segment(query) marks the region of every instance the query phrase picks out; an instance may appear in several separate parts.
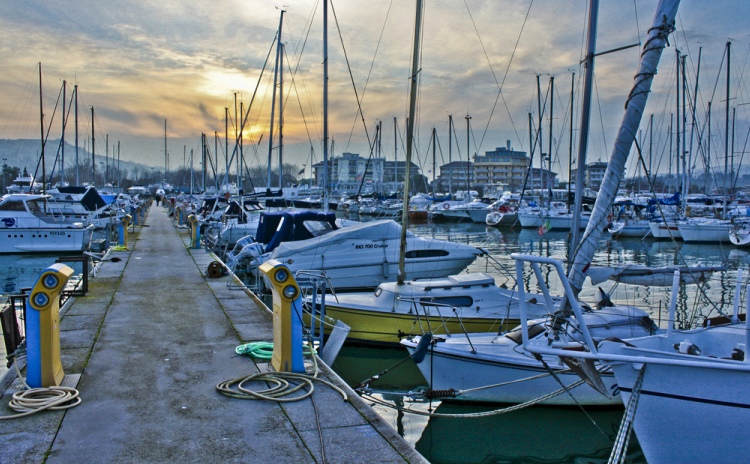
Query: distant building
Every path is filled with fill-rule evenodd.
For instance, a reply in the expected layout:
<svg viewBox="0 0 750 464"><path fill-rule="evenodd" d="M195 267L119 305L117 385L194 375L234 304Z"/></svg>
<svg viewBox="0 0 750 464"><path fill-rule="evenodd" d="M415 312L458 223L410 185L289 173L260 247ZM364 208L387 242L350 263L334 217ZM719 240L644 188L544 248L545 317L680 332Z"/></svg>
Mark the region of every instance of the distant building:
<svg viewBox="0 0 750 464"><path fill-rule="evenodd" d="M477 190L484 190L488 185L492 185L500 183L507 184L510 189L518 189L522 188L529 166L529 159L525 151L517 151L512 149L510 140L508 140L505 147L498 147L492 151L486 151L484 155L475 156L474 163L473 188Z"/></svg>
<svg viewBox="0 0 750 464"><path fill-rule="evenodd" d="M445 192L463 190L463 191L470 190L473 183L473 163L465 161L454 161L439 167L440 173L435 180L435 190L438 192Z"/></svg>
<svg viewBox="0 0 750 464"><path fill-rule="evenodd" d="M526 152L513 150L509 139L504 147L498 147L491 151L486 151L484 155L476 155L473 162L453 162L440 167L440 175L436 181L436 190L445 192L449 191L449 182L453 191L460 190L467 190L467 186L472 190L482 191L484 195L488 195L488 190L496 190L498 185L507 186L508 190L519 191L525 186L529 188L552 188L558 185L557 174L546 169L533 168L528 176L530 160Z"/></svg>
<svg viewBox="0 0 750 464"><path fill-rule="evenodd" d="M608 162L597 161L586 165L584 172L584 186L596 190L600 188L603 178L608 166ZM571 172L571 183L575 183L575 179L577 178L577 169L573 169Z"/></svg>
<svg viewBox="0 0 750 464"><path fill-rule="evenodd" d="M333 157L329 159L329 173L331 189L342 193L355 194L366 185L368 189L380 192L393 192L402 190L406 166L406 161L387 161L383 158L365 158L353 153L342 153L341 157ZM320 162L312 165L315 184L319 186L323 186L324 163ZM412 176L421 174L419 167L411 162L411 172Z"/></svg>

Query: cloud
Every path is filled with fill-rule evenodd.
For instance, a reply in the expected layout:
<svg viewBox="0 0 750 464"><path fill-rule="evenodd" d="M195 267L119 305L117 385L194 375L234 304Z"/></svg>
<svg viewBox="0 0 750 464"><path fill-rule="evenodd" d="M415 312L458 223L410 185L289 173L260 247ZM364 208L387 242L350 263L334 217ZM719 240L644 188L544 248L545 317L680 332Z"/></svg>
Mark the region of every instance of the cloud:
<svg viewBox="0 0 750 464"><path fill-rule="evenodd" d="M224 133L225 106L234 120L234 93L245 106L258 86L245 133L255 140L269 129L274 51L272 47L281 11L261 0L202 2L179 0L92 1L30 0L26 2L4 1L0 29L0 57L5 67L0 79L0 138L35 138L39 126L32 107L36 93L35 63L42 62L46 111L51 115L62 79L79 84L82 119L93 105L97 113L97 130L123 142L123 152L139 161L159 164L163 143L163 121L167 119L170 144L199 146L200 134ZM567 164L567 139L561 135L568 117L571 72L576 72L576 96L580 94L587 1L543 1L437 0L426 2L421 60L418 129L419 150L425 151L432 127L437 127L442 146L447 148L447 117L454 114L460 138L465 136L464 116L470 114L476 152L491 149L512 138L515 149L528 149L528 112L536 113L536 79L539 74L543 93L554 75L556 92L554 123L561 164ZM329 15L329 103L331 135L340 150L366 153L378 120L392 141L394 116L403 132L408 100L414 13L414 2L376 0L335 1ZM285 69L285 159L305 160L312 145L319 151L322 135L322 14L319 0L289 0L282 29L287 61L296 72ZM698 46L703 48L700 103L706 104L719 71L725 40L732 38L739 64L748 51L746 18L750 10L746 2L715 1L708 12L702 2L683 2L672 45L691 53L691 71L694 76ZM596 61L596 97L592 128L592 152L606 158L622 115L622 108L637 66L638 48L600 56ZM653 15L654 1L601 3L596 48L601 51L643 41ZM674 47L666 51L647 111L659 114L659 131L664 134L674 105ZM747 101L744 83L737 82L737 101ZM365 121L363 126L352 82L353 76ZM747 122L746 105L738 108L738 120ZM387 150L392 157L392 144L384 144ZM258 79L265 64L264 79Z"/></svg>

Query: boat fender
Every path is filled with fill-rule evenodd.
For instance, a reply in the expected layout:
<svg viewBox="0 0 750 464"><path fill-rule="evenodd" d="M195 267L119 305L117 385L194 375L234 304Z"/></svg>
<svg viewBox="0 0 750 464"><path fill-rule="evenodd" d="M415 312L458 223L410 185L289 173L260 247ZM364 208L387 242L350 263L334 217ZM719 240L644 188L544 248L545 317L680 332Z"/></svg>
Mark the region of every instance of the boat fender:
<svg viewBox="0 0 750 464"><path fill-rule="evenodd" d="M220 278L223 274L223 268L220 262L216 261L212 261L207 268L207 276L210 278Z"/></svg>
<svg viewBox="0 0 750 464"><path fill-rule="evenodd" d="M674 344L674 349L678 351L678 352L682 354L698 355L702 354L700 348L692 343L688 340L678 343Z"/></svg>
<svg viewBox="0 0 750 464"><path fill-rule="evenodd" d="M414 353L412 357L413 361L417 364L421 363L424 359L427 350L432 341L432 334L428 332L423 335L418 343Z"/></svg>

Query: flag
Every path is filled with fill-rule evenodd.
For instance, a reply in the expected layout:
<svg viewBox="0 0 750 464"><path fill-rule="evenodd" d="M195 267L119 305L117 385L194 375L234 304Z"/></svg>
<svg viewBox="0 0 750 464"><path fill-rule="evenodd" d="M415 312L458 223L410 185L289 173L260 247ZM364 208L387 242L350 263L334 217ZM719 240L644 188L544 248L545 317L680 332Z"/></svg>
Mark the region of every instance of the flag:
<svg viewBox="0 0 750 464"><path fill-rule="evenodd" d="M542 223L539 227L538 229L538 233L541 237L543 235L550 230L550 224L551 226L549 219L548 219Z"/></svg>
<svg viewBox="0 0 750 464"><path fill-rule="evenodd" d="M304 167L303 169L302 169L298 172L298 176L302 175L303 173L304 175L305 169Z"/></svg>

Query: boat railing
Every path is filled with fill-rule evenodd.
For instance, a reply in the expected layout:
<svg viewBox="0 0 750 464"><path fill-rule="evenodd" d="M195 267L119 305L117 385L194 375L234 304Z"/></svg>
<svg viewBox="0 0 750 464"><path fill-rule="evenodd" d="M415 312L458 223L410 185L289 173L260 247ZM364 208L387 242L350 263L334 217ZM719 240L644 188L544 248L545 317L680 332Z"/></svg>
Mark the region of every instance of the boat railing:
<svg viewBox="0 0 750 464"><path fill-rule="evenodd" d="M306 304L305 310L310 316L309 330L313 339L319 346L323 347L326 327L332 329L335 323L326 321L326 298L330 296L337 301L337 296L329 278L324 271L310 271L300 270L295 273L295 278L302 294L302 299Z"/></svg>
<svg viewBox="0 0 750 464"><path fill-rule="evenodd" d="M744 371L750 370L750 356L745 357L746 361L739 361L710 357L681 358L645 356L637 354L631 355L619 355L599 352L586 323L581 305L578 301L567 278L561 262L552 258L514 253L510 255L516 262L517 279L522 280L526 263L531 266L545 297L549 302L549 289L542 276L540 264L551 266L557 273L564 292L565 302L575 315L584 338L586 351L580 350L570 350L550 344L530 344L527 303L523 286L519 286L519 295L523 348L531 353L614 363L619 362L644 363ZM680 276L679 270L675 270L673 288L669 313L669 324L666 334L656 336L671 338L675 333L673 329L675 319L677 293L679 288ZM750 318L746 318L744 325L746 346L750 346ZM657 351L633 347L634 352L646 354ZM734 321L738 310L739 291L736 298ZM746 310L750 312L750 298ZM747 290L750 295L750 285Z"/></svg>

